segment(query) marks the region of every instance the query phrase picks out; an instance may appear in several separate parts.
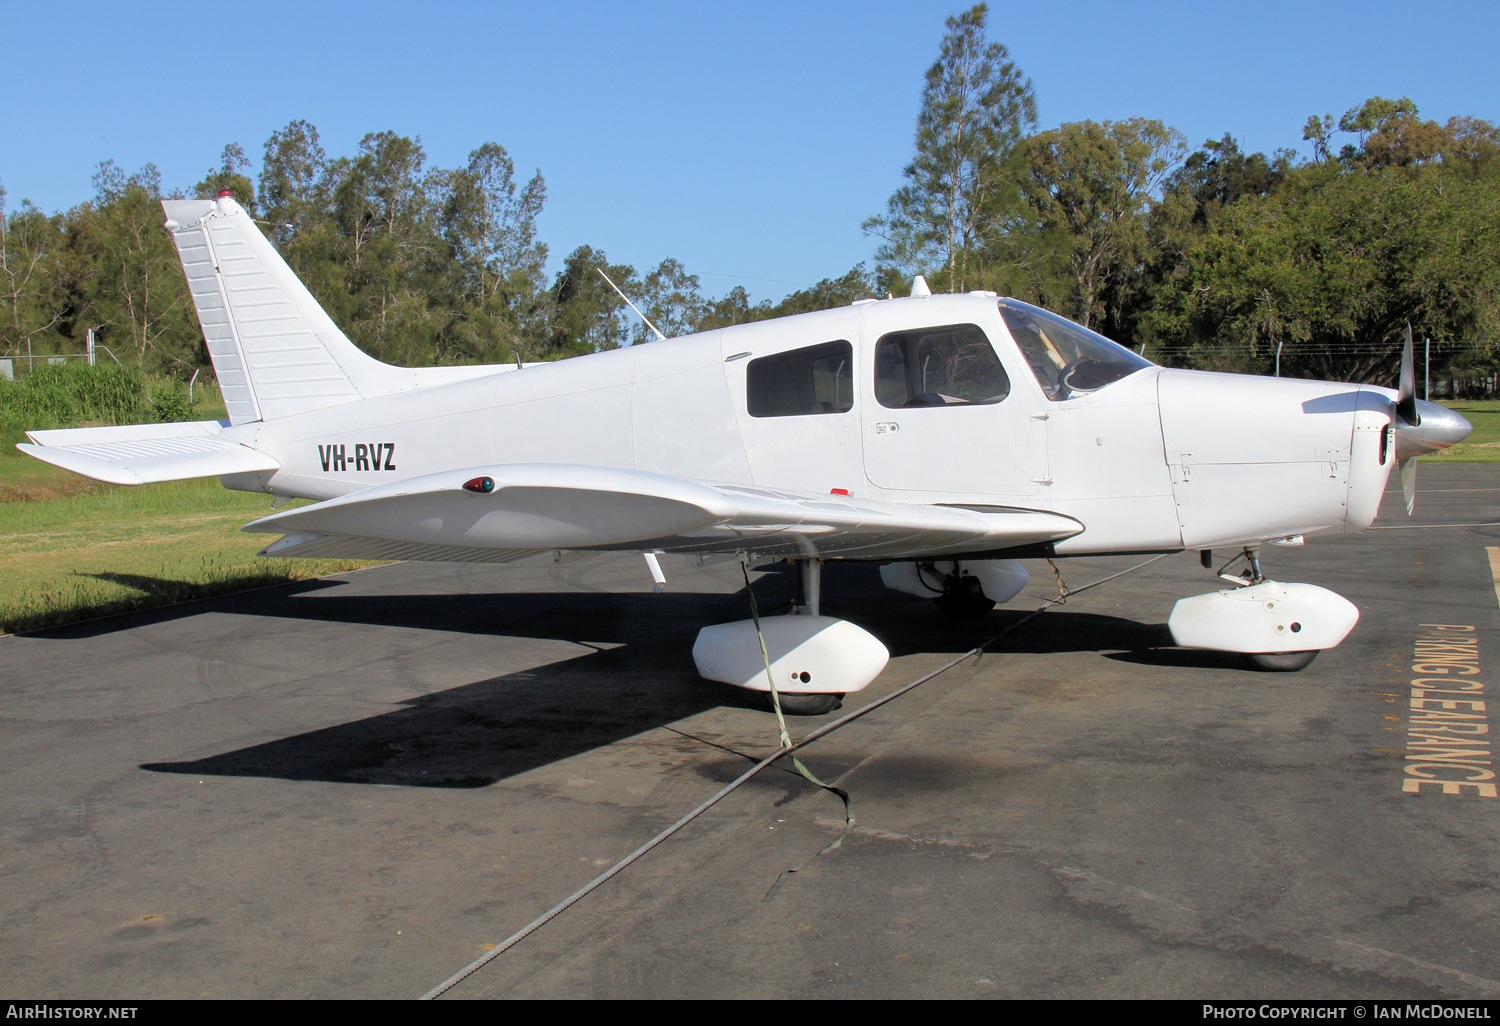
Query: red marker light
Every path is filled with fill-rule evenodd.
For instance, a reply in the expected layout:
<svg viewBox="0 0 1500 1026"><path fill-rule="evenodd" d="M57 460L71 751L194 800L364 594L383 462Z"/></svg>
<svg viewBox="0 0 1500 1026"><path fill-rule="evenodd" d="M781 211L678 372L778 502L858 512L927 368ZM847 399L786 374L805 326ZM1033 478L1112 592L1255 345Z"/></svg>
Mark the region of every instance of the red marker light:
<svg viewBox="0 0 1500 1026"><path fill-rule="evenodd" d="M491 477L486 476L474 478L466 482L462 485L462 489L478 494L487 494L493 491L495 487L495 483Z"/></svg>
<svg viewBox="0 0 1500 1026"><path fill-rule="evenodd" d="M832 488L829 493L835 495L849 496L850 494L849 490L844 488Z"/></svg>
<svg viewBox="0 0 1500 1026"><path fill-rule="evenodd" d="M222 189L217 192L217 196L221 198L233 198L234 194L232 189Z"/></svg>

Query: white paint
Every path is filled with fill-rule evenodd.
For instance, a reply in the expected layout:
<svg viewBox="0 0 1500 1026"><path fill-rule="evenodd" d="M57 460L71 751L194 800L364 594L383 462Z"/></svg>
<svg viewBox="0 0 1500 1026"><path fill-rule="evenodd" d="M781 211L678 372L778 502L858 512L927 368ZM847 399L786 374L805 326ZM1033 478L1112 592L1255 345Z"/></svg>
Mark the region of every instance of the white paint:
<svg viewBox="0 0 1500 1026"><path fill-rule="evenodd" d="M889 651L872 635L848 621L817 615L763 616L760 622L777 691L788 693L848 693L862 690L883 670L889 659ZM702 628L695 642L693 654L700 676L756 691L768 691L765 662L753 620L744 620Z"/></svg>
<svg viewBox="0 0 1500 1026"><path fill-rule="evenodd" d="M1321 650L1338 646L1359 620L1359 610L1346 599L1329 590L1308 584L1267 581L1254 586L1222 590L1177 601L1167 624L1176 643L1183 647L1246 653L1267 653Z"/></svg>

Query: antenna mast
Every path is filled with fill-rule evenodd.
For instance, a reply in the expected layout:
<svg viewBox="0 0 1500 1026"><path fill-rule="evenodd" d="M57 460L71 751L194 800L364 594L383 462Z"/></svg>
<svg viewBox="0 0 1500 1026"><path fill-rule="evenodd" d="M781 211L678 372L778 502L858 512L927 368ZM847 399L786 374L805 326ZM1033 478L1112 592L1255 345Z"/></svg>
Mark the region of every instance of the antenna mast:
<svg viewBox="0 0 1500 1026"><path fill-rule="evenodd" d="M666 337L633 303L608 276L602 269L595 267L596 270L620 297L641 319L652 332L657 336L658 340L666 341Z"/></svg>

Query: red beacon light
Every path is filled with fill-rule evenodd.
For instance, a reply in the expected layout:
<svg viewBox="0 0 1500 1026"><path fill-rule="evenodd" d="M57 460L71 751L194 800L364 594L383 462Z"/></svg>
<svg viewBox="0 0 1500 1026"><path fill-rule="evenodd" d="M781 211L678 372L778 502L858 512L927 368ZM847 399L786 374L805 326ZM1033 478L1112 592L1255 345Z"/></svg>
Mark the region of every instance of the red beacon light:
<svg viewBox="0 0 1500 1026"><path fill-rule="evenodd" d="M472 479L466 482L462 486L463 489L472 493L479 494L487 494L492 492L495 487L495 481L490 477L484 476Z"/></svg>
<svg viewBox="0 0 1500 1026"><path fill-rule="evenodd" d="M220 198L233 198L234 196L233 190L229 189L222 189L217 191L217 196Z"/></svg>

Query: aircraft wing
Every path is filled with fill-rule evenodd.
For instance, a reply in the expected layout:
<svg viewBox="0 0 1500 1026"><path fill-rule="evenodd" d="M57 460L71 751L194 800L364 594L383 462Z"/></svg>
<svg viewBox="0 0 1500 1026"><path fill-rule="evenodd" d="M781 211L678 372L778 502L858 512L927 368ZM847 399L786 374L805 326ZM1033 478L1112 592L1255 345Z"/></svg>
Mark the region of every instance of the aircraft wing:
<svg viewBox="0 0 1500 1026"><path fill-rule="evenodd" d="M285 534L262 552L266 555L503 563L546 550L617 550L692 553L744 552L754 556L850 559L929 558L1042 544L1079 534L1085 527L1072 518L1053 513L1004 507L924 505L693 481L649 472L572 465L521 464L471 468L412 478L262 518L243 527L244 531Z"/></svg>

